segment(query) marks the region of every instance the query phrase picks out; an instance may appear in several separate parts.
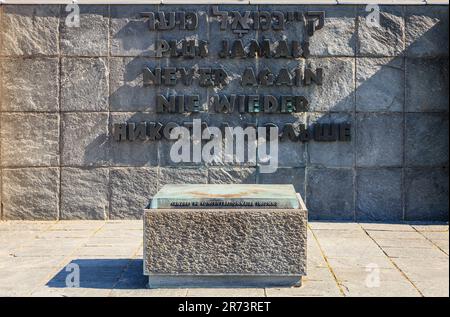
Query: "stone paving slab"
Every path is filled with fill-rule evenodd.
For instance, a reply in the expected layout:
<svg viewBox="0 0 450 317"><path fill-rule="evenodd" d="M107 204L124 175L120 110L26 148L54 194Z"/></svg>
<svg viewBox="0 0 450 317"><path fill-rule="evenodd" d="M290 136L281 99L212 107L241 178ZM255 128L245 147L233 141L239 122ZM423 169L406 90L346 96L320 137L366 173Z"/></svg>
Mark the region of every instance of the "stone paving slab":
<svg viewBox="0 0 450 317"><path fill-rule="evenodd" d="M301 288L234 288L146 289L147 278L142 273L142 221L60 221L38 222L2 221L0 225L0 296L113 296L174 297L215 296L238 297L253 296L258 297L295 296L449 296L448 223L395 223L391 224L373 223L310 222L308 233L308 273ZM80 288L66 287L66 279L72 271L74 266L78 266L80 273Z"/></svg>

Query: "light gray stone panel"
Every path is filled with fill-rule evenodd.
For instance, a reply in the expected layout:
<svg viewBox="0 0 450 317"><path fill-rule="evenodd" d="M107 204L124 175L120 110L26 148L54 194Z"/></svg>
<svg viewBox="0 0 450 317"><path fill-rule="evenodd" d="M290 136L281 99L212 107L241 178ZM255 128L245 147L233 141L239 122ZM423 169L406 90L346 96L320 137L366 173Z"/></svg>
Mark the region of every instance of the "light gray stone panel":
<svg viewBox="0 0 450 317"><path fill-rule="evenodd" d="M222 40L227 40L230 42L239 39L246 45L251 40L257 39L257 32L251 28L248 33L244 34L240 37L232 32L230 25L227 26L227 30L225 31L220 30L221 17L212 16L211 12L213 11L209 11L209 15L210 15L208 19L209 23L209 45L210 57L213 61L220 58L218 54L222 47ZM248 11L256 10L256 6L240 4L235 5L231 4L229 5L218 5L219 11L224 11L231 12L233 11L242 13L241 15ZM249 61L253 59L236 59L236 61ZM221 61L225 61L230 62L235 59L220 59ZM212 10L213 5L209 5L209 10ZM271 37L269 33L269 40Z"/></svg>
<svg viewBox="0 0 450 317"><path fill-rule="evenodd" d="M449 62L448 58L427 59L408 59L406 61L406 111L413 112L434 112L449 111L449 106L448 102L449 96Z"/></svg>
<svg viewBox="0 0 450 317"><path fill-rule="evenodd" d="M111 210L110 219L141 219L143 214L144 208L146 208L150 202L151 198L156 194L158 186L158 172L157 168L150 168L141 167L137 168L112 168L110 172L111 200Z"/></svg>
<svg viewBox="0 0 450 317"><path fill-rule="evenodd" d="M311 126L316 123L348 123L352 125L352 129L351 136L352 140L348 141L328 142L318 142L311 139L307 144L309 160L309 165L325 167L349 167L353 166L354 138L355 133L353 115L346 113L336 113L332 114L316 113L309 113L308 126Z"/></svg>
<svg viewBox="0 0 450 317"><path fill-rule="evenodd" d="M278 167L304 167L306 164L306 146L304 142L287 140L278 140ZM279 133L281 133L284 125L290 123L295 125L302 124L306 124L306 119L304 115L299 113L300 114L280 114L282 115L272 114L257 117L258 127L261 127L268 123L272 123L277 125L279 129ZM269 153L269 144L266 147L267 154L273 155L276 153ZM258 165L267 165L266 163L262 164L258 162Z"/></svg>
<svg viewBox="0 0 450 317"><path fill-rule="evenodd" d="M146 141L137 140L133 141L125 140L119 141L115 141L112 136L113 131L111 130L109 142L110 144L110 158L113 166L158 166L158 153L159 141L146 140ZM115 123L120 123L160 122L155 114L137 113L111 113L111 120L110 129L113 129Z"/></svg>
<svg viewBox="0 0 450 317"><path fill-rule="evenodd" d="M157 31L149 31L148 23L146 18L141 17L141 12L158 12L158 5L111 5L111 24L110 28L111 38L111 56L155 56L155 44L157 37Z"/></svg>
<svg viewBox="0 0 450 317"><path fill-rule="evenodd" d="M70 26L66 21L71 22L72 11L66 12L63 7L60 25L61 34L60 37L61 52L63 55L74 56L108 56L109 19L108 14L108 6L104 5L103 6L87 5L84 4L79 6L80 12L79 18L80 22L79 27Z"/></svg>
<svg viewBox="0 0 450 317"><path fill-rule="evenodd" d="M232 68L231 76L238 79L237 83L239 86L238 91L243 91L243 94L272 95L278 97L284 95L292 95L295 91L295 87L284 85L279 86L275 85L269 86L265 86L261 85L257 87L242 87L240 83L241 77L246 67L251 66L248 64L254 61L249 60L244 64L238 60L234 60L237 61L231 67L230 63L226 63L224 69ZM292 60L279 58L281 59L270 59L272 60L265 59L257 60L257 66L255 69L255 74L257 77L259 72L266 68L270 70L275 77L279 74L280 70L287 69L291 74L295 74L295 70L298 68L304 69L305 65L305 59ZM232 85L233 90L236 91ZM271 117L274 115L268 115Z"/></svg>
<svg viewBox="0 0 450 317"><path fill-rule="evenodd" d="M325 11L325 24L323 29L316 31L313 36L309 38L310 44L310 52L312 56L354 56L356 47L356 8L353 6L307 6L308 11Z"/></svg>
<svg viewBox="0 0 450 317"><path fill-rule="evenodd" d="M406 127L405 156L407 166L448 166L449 160L449 121L448 114L414 113L408 113L406 116Z"/></svg>
<svg viewBox="0 0 450 317"><path fill-rule="evenodd" d="M61 107L62 111L108 111L108 80L109 74L108 63L105 58L62 58L61 91Z"/></svg>
<svg viewBox="0 0 450 317"><path fill-rule="evenodd" d="M159 173L159 182L158 189L162 188L165 184L206 184L208 181L208 170L205 168L181 168L161 167Z"/></svg>
<svg viewBox="0 0 450 317"><path fill-rule="evenodd" d="M357 169L356 192L356 217L358 221L399 221L403 220L402 196L402 171L399 167L392 169Z"/></svg>
<svg viewBox="0 0 450 317"><path fill-rule="evenodd" d="M156 112L156 95L161 89L156 86L143 86L143 70L145 66L152 70L160 66L160 61L146 58L125 58L110 58L110 65L111 69L110 82L111 95L109 100L112 111L141 111Z"/></svg>
<svg viewBox="0 0 450 317"><path fill-rule="evenodd" d="M249 146L247 137L244 138L244 142L238 144L242 147L245 158L244 162L237 162L237 143L235 139L233 146L233 153L229 153L230 157L226 157L225 138L225 129L221 129L224 125L228 125L232 129L231 133L238 135L236 128L241 128L245 131L247 127L251 126L256 127L256 116L249 114L239 114L235 113L231 114L209 113L202 113L194 116L186 117L184 120L180 119L179 122L191 122L195 119L201 119L202 121L207 123L208 127L213 127L220 128L222 135L224 139L222 143L222 161L218 162L212 162L206 163L202 160L202 164L193 162L189 163L176 163L169 157L170 148L174 142L169 142L165 141L161 142L160 153L160 166L166 166L195 165L221 166L232 167L256 167L256 160L249 160L250 154L248 150L254 148ZM202 140L202 146L204 147L211 140ZM258 146L255 143L255 148Z"/></svg>
<svg viewBox="0 0 450 317"><path fill-rule="evenodd" d="M8 5L3 8L3 23L1 28L3 35L3 43L0 49L0 55L58 55L58 45L60 5Z"/></svg>
<svg viewBox="0 0 450 317"><path fill-rule="evenodd" d="M376 12L366 11L366 6L358 6L358 13L357 56L398 56L403 54L405 47L405 25L404 16L405 14L403 6L379 6L379 24L371 19L371 16L376 15Z"/></svg>
<svg viewBox="0 0 450 317"><path fill-rule="evenodd" d="M225 167L223 168L212 168L208 169L208 183L211 184L256 184L256 168L239 168Z"/></svg>
<svg viewBox="0 0 450 317"><path fill-rule="evenodd" d="M59 86L58 81L59 71L58 58L33 58L29 59L15 58L4 58L0 60L0 72L2 83L2 104L2 111L59 111Z"/></svg>
<svg viewBox="0 0 450 317"><path fill-rule="evenodd" d="M62 115L62 164L65 166L69 165L74 166L98 166L107 165L109 161L108 122L108 113L81 112L76 113L66 113Z"/></svg>
<svg viewBox="0 0 450 317"><path fill-rule="evenodd" d="M320 86L314 83L310 86L294 87L292 91L296 94L305 96L309 100L310 111L354 111L355 69L355 60L352 58L309 58L306 62L306 66L314 70L321 67L323 70L323 84Z"/></svg>
<svg viewBox="0 0 450 317"><path fill-rule="evenodd" d="M308 208L310 219L325 219L354 220L354 199L353 170L344 168L338 169L307 168L306 173L306 205Z"/></svg>
<svg viewBox="0 0 450 317"><path fill-rule="evenodd" d="M55 166L59 165L59 115L48 113L2 113L1 120L1 160L2 166L20 166L24 167L37 166Z"/></svg>
<svg viewBox="0 0 450 317"><path fill-rule="evenodd" d="M180 81L176 85L172 86L163 85L158 88L158 93L163 95L167 97L173 95L199 95L199 104L202 108L202 111L206 112L208 109L208 87L201 87L199 84L199 76L197 72L194 77L192 84L193 85L187 86ZM175 58L171 59L167 59L161 60L161 68L171 67L172 68L179 68L183 67L187 70L193 69L197 70L200 68L217 68L217 65L208 61L207 59L197 60L199 59L190 60L178 59ZM150 87L144 87L147 89L156 89L152 86ZM153 99L152 103L153 105L156 103Z"/></svg>
<svg viewBox="0 0 450 317"><path fill-rule="evenodd" d="M406 205L406 220L448 221L449 217L449 175L448 168L437 168L435 169L407 169L405 177Z"/></svg>
<svg viewBox="0 0 450 317"><path fill-rule="evenodd" d="M403 112L405 96L405 69L402 56L394 58L358 58L356 61L356 111L364 112L365 111L375 112L379 111L390 112Z"/></svg>
<svg viewBox="0 0 450 317"><path fill-rule="evenodd" d="M58 218L59 202L59 168L25 168L23 169L2 169L2 193L3 215L5 220L55 220Z"/></svg>
<svg viewBox="0 0 450 317"><path fill-rule="evenodd" d="M184 39L193 40L208 40L209 36L208 15L210 15L210 5L193 5L188 3L183 4L171 5L159 5L159 11L167 13L168 12L193 12L197 13L198 21L198 25L197 29L193 30L180 30L177 25L174 30L160 31L158 33L158 39L171 40L175 40L179 41Z"/></svg>
<svg viewBox="0 0 450 317"><path fill-rule="evenodd" d="M144 216L144 274L185 274L200 275L204 274L281 275L306 275L306 258L307 218L306 211L294 209L258 210L245 209L225 210L172 210L156 209L147 211Z"/></svg>
<svg viewBox="0 0 450 317"><path fill-rule="evenodd" d="M276 92L276 89L270 88L247 86L242 86L241 82L243 73L246 68L252 68L257 75L257 65L254 59L217 59L206 62L210 67L219 68L223 68L228 76L228 84L223 87L208 87L208 97L211 98L216 95L229 95L233 94L238 95L248 95L257 94L269 91L272 93ZM275 61L270 65L266 66L273 71L276 71L276 67L281 63ZM278 87L279 93L287 88L282 87ZM215 113L214 109L208 109L210 113ZM238 110L234 108L234 114L238 114ZM264 67L262 63L260 67ZM290 86L288 91L291 91Z"/></svg>
<svg viewBox="0 0 450 317"><path fill-rule="evenodd" d="M449 32L448 6L406 6L406 48L407 56L412 57L425 57L448 56L449 49L448 32Z"/></svg>
<svg viewBox="0 0 450 317"><path fill-rule="evenodd" d="M356 162L357 166L365 167L378 166L389 166L393 167L402 165L403 157L403 118L401 114L370 114L358 113L356 121Z"/></svg>
<svg viewBox="0 0 450 317"><path fill-rule="evenodd" d="M258 177L258 183L263 184L292 184L298 194L299 192L304 200L305 194L305 168L278 168L275 172L271 173L262 173L259 170Z"/></svg>
<svg viewBox="0 0 450 317"><path fill-rule="evenodd" d="M109 176L108 168L92 168L88 169L72 168L62 168L61 173L61 219L66 220L82 219L83 220L99 220L108 219L109 207L109 196L108 192Z"/></svg>

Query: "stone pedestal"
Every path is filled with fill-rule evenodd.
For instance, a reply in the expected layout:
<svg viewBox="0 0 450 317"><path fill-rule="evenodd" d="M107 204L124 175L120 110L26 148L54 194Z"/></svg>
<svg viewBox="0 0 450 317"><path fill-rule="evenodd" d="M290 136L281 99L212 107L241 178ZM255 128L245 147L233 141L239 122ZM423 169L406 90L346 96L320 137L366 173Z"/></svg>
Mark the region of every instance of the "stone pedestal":
<svg viewBox="0 0 450 317"><path fill-rule="evenodd" d="M306 275L307 210L300 196L295 194L292 186L280 185L236 185L208 185L208 188L191 186L184 188L168 188L178 193L172 202L166 197L162 197L167 190L155 196L152 206L165 208L146 209L144 216L144 274L149 276L149 288L169 287L267 287L300 285L302 276ZM271 192L271 186L274 192L279 191L278 197L260 197ZM212 195L211 191L217 192L216 196ZM214 204L218 208L210 208ZM290 196L293 200L282 195Z"/></svg>

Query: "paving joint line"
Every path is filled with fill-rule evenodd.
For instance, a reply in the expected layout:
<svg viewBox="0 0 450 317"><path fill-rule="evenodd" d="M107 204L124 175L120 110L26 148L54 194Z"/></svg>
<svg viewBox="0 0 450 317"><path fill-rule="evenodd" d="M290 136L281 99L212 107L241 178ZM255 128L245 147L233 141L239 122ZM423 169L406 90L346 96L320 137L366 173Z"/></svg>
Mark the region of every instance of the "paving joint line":
<svg viewBox="0 0 450 317"><path fill-rule="evenodd" d="M321 254L327 266L333 277L342 296L346 297L346 295L343 289L343 287L345 287L346 286L342 284L337 277L337 276L330 264L326 255L315 233L309 224L308 223L308 227L312 234L314 239L315 240L317 244Z"/></svg>
<svg viewBox="0 0 450 317"><path fill-rule="evenodd" d="M37 238L37 234L35 234L33 233L30 238L26 238L18 247L14 249L14 252L9 253L8 257L9 256L12 257L18 257L15 255L16 251L20 251L25 245L27 243L30 241L38 239ZM57 222L57 220L54 221L52 221L49 225L48 223L48 227L44 227L46 228L41 231L46 232L48 232ZM8 223L8 221L5 221L5 223Z"/></svg>
<svg viewBox="0 0 450 317"><path fill-rule="evenodd" d="M52 272L48 274L45 279L44 284L45 286L45 281L48 281L51 277L56 275L60 270L62 265L67 262L67 260L71 258L75 253L77 251L85 244L85 242L81 242L79 246L75 247L73 251L63 258L59 264L58 264L56 269L51 271ZM98 228L92 232L92 234L87 237L87 241L88 240L94 236L99 231L105 226L106 222L102 222L104 223ZM33 288L29 294L30 294L31 297L39 286L40 287L42 283L40 283ZM60 222L61 221L57 221L55 224Z"/></svg>
<svg viewBox="0 0 450 317"><path fill-rule="evenodd" d="M436 248L440 251L444 253L445 255L449 256L449 254L439 246L432 240L430 239L420 231L418 230L413 226L411 226L413 229L428 241ZM445 231L440 231L443 232L447 232Z"/></svg>
<svg viewBox="0 0 450 317"><path fill-rule="evenodd" d="M420 290L408 276L395 262L385 251L374 238L370 235L366 229L364 229L358 222L358 224L364 232L377 246L383 253L388 259L392 264L402 275L414 288L420 295L421 297L425 297L423 293Z"/></svg>
<svg viewBox="0 0 450 317"><path fill-rule="evenodd" d="M112 287L107 296L110 297L111 297L112 293L116 288L116 287L125 273L130 267L133 260L137 258L137 255L141 247L142 245L143 247L143 242L141 242L137 248L135 250L127 264L123 269L119 275L117 280Z"/></svg>

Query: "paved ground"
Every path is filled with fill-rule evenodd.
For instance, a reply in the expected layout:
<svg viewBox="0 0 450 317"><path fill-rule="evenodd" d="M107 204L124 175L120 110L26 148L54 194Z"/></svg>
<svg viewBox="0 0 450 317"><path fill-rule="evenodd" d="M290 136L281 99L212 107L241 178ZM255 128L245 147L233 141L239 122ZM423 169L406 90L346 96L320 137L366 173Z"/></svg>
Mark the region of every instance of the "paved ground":
<svg viewBox="0 0 450 317"><path fill-rule="evenodd" d="M145 289L146 278L142 276L142 225L140 221L61 221L57 222L0 222L0 296L237 296L449 296L449 233L447 224L376 224L313 222L309 224L308 255L308 275L302 288L232 289L165 289L153 290ZM66 288L66 278L73 270L66 271L66 265L76 263L80 268L80 288Z"/></svg>

